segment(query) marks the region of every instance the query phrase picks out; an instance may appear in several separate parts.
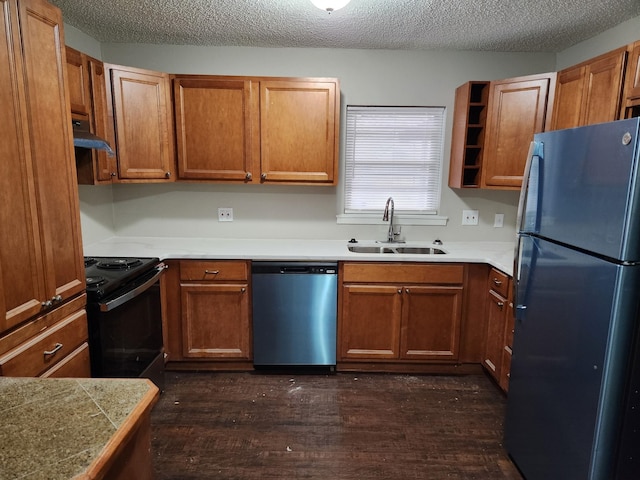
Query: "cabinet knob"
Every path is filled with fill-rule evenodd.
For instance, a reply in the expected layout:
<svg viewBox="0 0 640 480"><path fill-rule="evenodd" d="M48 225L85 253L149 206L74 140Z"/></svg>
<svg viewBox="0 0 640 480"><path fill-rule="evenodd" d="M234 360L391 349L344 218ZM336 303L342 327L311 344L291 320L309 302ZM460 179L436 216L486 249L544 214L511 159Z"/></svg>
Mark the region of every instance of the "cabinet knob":
<svg viewBox="0 0 640 480"><path fill-rule="evenodd" d="M49 356L54 355L60 350L63 348L63 344L57 342L52 350L45 351L43 352L44 356Z"/></svg>
<svg viewBox="0 0 640 480"><path fill-rule="evenodd" d="M267 174L266 173L262 173L261 175L261 179L264 180L266 180L267 176Z"/></svg>
<svg viewBox="0 0 640 480"><path fill-rule="evenodd" d="M252 180L252 174L251 172L247 172L245 176L245 180L249 181Z"/></svg>
<svg viewBox="0 0 640 480"><path fill-rule="evenodd" d="M52 304L53 304L51 300L47 300L40 303L43 308L48 308L52 306Z"/></svg>
<svg viewBox="0 0 640 480"><path fill-rule="evenodd" d="M502 302L497 302L497 306L502 310L503 306L504 308L504 303Z"/></svg>
<svg viewBox="0 0 640 480"><path fill-rule="evenodd" d="M246 292L246 288L244 287L242 287L241 290L242 293L245 293Z"/></svg>
<svg viewBox="0 0 640 480"><path fill-rule="evenodd" d="M110 176L112 177L116 177L117 176L116 172L110 172Z"/></svg>
<svg viewBox="0 0 640 480"><path fill-rule="evenodd" d="M397 292L398 294L402 294L402 289L398 289Z"/></svg>
<svg viewBox="0 0 640 480"><path fill-rule="evenodd" d="M171 172L165 172L165 178L170 178L171 176Z"/></svg>
<svg viewBox="0 0 640 480"><path fill-rule="evenodd" d="M58 303L62 301L63 299L64 298L60 295L56 295L51 298L52 303Z"/></svg>
<svg viewBox="0 0 640 480"><path fill-rule="evenodd" d="M406 288L405 291L405 293L409 294L410 293L410 289L408 288Z"/></svg>

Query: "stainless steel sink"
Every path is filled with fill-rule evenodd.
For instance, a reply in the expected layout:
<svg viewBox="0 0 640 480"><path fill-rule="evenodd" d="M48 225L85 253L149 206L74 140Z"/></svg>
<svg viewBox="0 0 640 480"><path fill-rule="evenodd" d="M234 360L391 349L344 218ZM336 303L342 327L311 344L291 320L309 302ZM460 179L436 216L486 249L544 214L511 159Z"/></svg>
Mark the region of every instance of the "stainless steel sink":
<svg viewBox="0 0 640 480"><path fill-rule="evenodd" d="M372 246L352 245L348 245L349 251L356 253L396 253L394 249L384 246Z"/></svg>
<svg viewBox="0 0 640 480"><path fill-rule="evenodd" d="M397 253L404 254L445 254L446 252L438 248L426 247L396 247L395 249Z"/></svg>
<svg viewBox="0 0 640 480"><path fill-rule="evenodd" d="M394 246L360 245L348 245L348 250L355 253L380 254L384 253L399 254L418 254L422 255L445 254L444 250L438 248L428 247Z"/></svg>

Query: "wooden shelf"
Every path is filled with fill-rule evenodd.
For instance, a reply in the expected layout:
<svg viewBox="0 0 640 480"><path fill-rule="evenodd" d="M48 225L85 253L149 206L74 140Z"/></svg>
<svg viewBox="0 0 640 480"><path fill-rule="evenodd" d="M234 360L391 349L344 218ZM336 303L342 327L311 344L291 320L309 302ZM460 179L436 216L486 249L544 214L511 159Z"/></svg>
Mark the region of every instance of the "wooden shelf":
<svg viewBox="0 0 640 480"><path fill-rule="evenodd" d="M449 178L449 186L453 188L478 188L480 184L488 99L489 87L489 82L472 81L464 84L456 89L454 112L454 124L453 128Z"/></svg>

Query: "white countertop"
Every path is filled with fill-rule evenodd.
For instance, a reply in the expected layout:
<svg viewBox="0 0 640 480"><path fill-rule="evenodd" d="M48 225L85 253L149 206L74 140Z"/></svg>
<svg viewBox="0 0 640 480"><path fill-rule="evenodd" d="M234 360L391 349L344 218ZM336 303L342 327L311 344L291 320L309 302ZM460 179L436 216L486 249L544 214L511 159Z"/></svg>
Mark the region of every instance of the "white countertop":
<svg viewBox="0 0 640 480"><path fill-rule="evenodd" d="M514 252L514 244L510 242L444 242L439 248L445 251L445 255L403 254L367 254L350 252L347 248L348 240L267 239L237 239L170 237L119 237L115 236L102 241L84 246L84 256L158 257L162 259L235 259L295 261L373 261L396 262L400 261L419 262L454 262L487 263L512 276ZM402 246L435 246L428 242L408 242ZM375 241L359 241L363 245L375 244Z"/></svg>

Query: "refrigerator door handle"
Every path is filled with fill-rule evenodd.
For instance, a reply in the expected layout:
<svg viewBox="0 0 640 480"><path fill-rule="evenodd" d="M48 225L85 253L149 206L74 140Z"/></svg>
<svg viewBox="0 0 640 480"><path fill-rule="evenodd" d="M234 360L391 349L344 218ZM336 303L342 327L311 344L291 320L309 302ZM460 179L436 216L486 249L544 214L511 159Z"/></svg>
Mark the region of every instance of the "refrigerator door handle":
<svg viewBox="0 0 640 480"><path fill-rule="evenodd" d="M515 318L519 318L519 311L526 309L526 306L519 304L518 293L520 280L521 268L521 247L522 237L518 236L516 244L514 259L514 268L513 270L514 274L512 286L513 290L513 304L515 307L514 314Z"/></svg>
<svg viewBox="0 0 640 480"><path fill-rule="evenodd" d="M524 210L528 193L532 158L535 150L535 141L532 141L529 146L522 183L518 204L516 226L516 232L521 232L522 230L524 219Z"/></svg>
<svg viewBox="0 0 640 480"><path fill-rule="evenodd" d="M533 218L533 223L527 221L527 213L530 204L534 204L536 212L538 205L538 194L541 169L541 165L543 160L543 151L544 143L535 140L531 142L528 153L518 205L516 227L518 232L522 232L526 230L528 232L537 231L537 218Z"/></svg>

